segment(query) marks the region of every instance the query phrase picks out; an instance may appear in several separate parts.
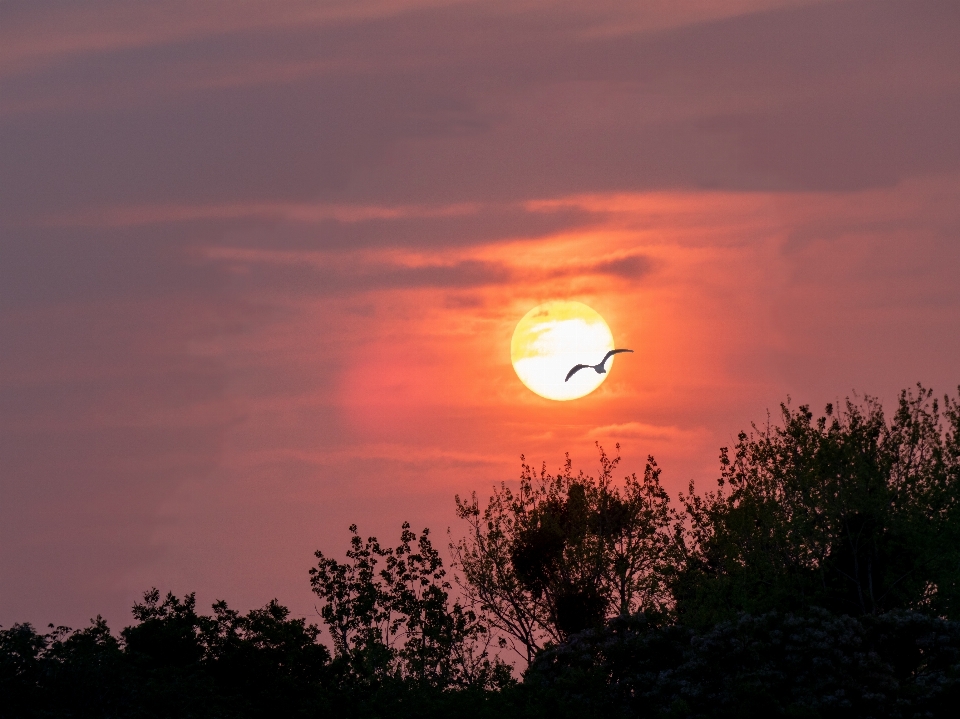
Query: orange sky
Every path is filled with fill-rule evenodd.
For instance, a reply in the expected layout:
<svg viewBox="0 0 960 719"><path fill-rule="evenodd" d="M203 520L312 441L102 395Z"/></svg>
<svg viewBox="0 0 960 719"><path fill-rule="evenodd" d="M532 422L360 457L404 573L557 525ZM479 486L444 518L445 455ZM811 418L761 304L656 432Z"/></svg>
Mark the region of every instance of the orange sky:
<svg viewBox="0 0 960 719"><path fill-rule="evenodd" d="M154 585L247 609L277 597L300 615L314 612L306 575L314 549L342 552L350 523L392 542L404 520L432 528L441 544L454 518L453 497L519 476L519 456L557 468L568 450L577 468L596 468L595 442L622 445L625 471L639 471L653 453L673 494L694 478L703 489L716 479L718 450L788 397L818 407L856 391L890 401L918 380L942 393L960 384L960 140L960 12L952 3L796 2L652 3L628 9L617 3L378 2L96 3L80 7L31 2L0 5L0 620L81 624L99 612L121 627L137 594ZM568 403L544 400L523 387L510 366L510 339L517 321L536 304L553 299L581 300L605 316L618 346L633 348L594 394Z"/></svg>

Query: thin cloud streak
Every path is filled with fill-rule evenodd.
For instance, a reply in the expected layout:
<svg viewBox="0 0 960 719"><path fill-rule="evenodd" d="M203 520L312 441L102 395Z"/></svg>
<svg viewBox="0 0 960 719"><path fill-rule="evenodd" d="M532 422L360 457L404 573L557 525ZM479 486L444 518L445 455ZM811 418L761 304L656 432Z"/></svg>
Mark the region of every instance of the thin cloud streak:
<svg viewBox="0 0 960 719"><path fill-rule="evenodd" d="M356 0L318 3L299 0L260 0L238 4L219 1L198 3L181 0L169 0L149 5L134 4L113 0L87 3L83 8L62 8L54 17L37 2L7 3L5 10L13 14L0 33L0 66L14 72L86 54L102 54L137 48L148 48L191 40L277 28L299 27L382 17L414 10L451 4L455 0Z"/></svg>
<svg viewBox="0 0 960 719"><path fill-rule="evenodd" d="M313 293L348 293L424 287L461 288L508 286L522 280L528 282L545 279L588 278L593 275L607 275L635 281L654 270L650 257L638 254L593 257L577 261L561 260L560 264L515 264L506 252L503 260L492 261L483 257L455 256L445 262L437 262L437 256L395 254L392 262L385 262L386 253L332 253L320 251L282 251L224 247L199 248L195 253L206 260L225 265L233 275L252 275L259 272L261 280L278 287L288 287L291 279L315 280ZM482 254L489 257L491 250L488 246ZM310 289L300 288L304 293L311 294Z"/></svg>
<svg viewBox="0 0 960 719"><path fill-rule="evenodd" d="M482 207L475 203L463 203L433 207L429 206L412 206L340 205L320 203L245 202L239 203L191 206L187 205L125 207L107 208L78 214L50 218L39 221L37 225L43 227L133 227L156 224L173 224L209 220L262 219L309 224L330 220L346 223L353 223L377 219L383 219L454 217L477 213Z"/></svg>
<svg viewBox="0 0 960 719"><path fill-rule="evenodd" d="M181 43L188 40L284 28L321 27L326 24L355 22L457 5L473 5L453 0L356 0L318 3L299 0L262 0L239 5L229 2L209 2L201 3L167 0L147 6L103 0L89 3L83 8L63 8L53 17L37 3L7 3L6 9L11 15L0 33L0 66L14 72L87 53L105 54L125 50ZM719 5L708 1L680 4L660 1L646 3L643 11L618 3L595 3L594 8L605 18L589 29L592 34L607 37L625 33L648 32L774 8L808 4L812 0L740 0ZM513 14L532 13L545 4L541 2L513 2L508 4L486 4L487 12ZM576 10L575 3L555 3L554 12L572 8Z"/></svg>

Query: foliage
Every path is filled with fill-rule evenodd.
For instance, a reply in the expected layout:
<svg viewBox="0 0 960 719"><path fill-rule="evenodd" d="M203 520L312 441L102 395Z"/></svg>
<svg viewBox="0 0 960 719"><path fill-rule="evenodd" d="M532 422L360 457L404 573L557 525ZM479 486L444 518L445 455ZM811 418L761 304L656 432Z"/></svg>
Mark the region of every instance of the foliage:
<svg viewBox="0 0 960 719"><path fill-rule="evenodd" d="M956 402L946 397L942 408L922 386L916 395L903 391L891 422L887 424L880 403L868 398L859 405L849 401L838 415L828 404L825 415L815 420L806 405L795 411L781 404L783 425L741 434L732 454L723 448L718 490L699 497L692 491L682 499L688 520L686 565L672 586L681 620L703 626L741 611L800 610L814 605L852 615L875 614L896 609L910 609L950 617L957 617L960 586L960 411Z"/></svg>
<svg viewBox="0 0 960 719"><path fill-rule="evenodd" d="M20 623L5 630L0 626L0 695L3 699L0 703L0 717L26 716L38 702L41 694L39 684L43 674L40 660L48 644L48 638L42 635L38 635L30 624Z"/></svg>
<svg viewBox="0 0 960 719"><path fill-rule="evenodd" d="M612 614L624 615L641 610L661 611L669 604L668 583L677 563L680 543L668 496L659 483L660 470L651 456L642 479L630 474L618 488L612 479L620 458L609 458L600 446L600 474L596 477L573 472L569 455L561 471L551 476L543 465L539 473L523 461L519 489L515 492L502 482L482 511L475 492L468 501L456 498L458 516L468 522L468 536L451 546L465 593L487 613L493 626L511 638L515 649L530 662L547 643L557 643L586 628L599 626Z"/></svg>
<svg viewBox="0 0 960 719"><path fill-rule="evenodd" d="M309 571L314 592L324 601L320 613L329 628L339 662L345 665L353 678L379 684L388 678L409 680L438 688L497 687L509 682L510 669L500 662L491 660L488 652L489 632L473 611L449 600L450 584L447 580L442 560L429 539L429 530L425 529L418 538L404 522L397 548L382 548L375 536L362 541L355 524L350 527L352 535L346 562L341 563L317 550L318 565Z"/></svg>
<svg viewBox="0 0 960 719"><path fill-rule="evenodd" d="M181 598L151 590L134 608L136 623L114 636L101 618L77 632L61 626L42 634L26 623L0 630L0 717L158 717L262 718L331 715L349 717L495 717L514 704L514 694L492 691L489 682L466 687L438 686L402 676L386 676L376 684L363 679L331 659L328 649L318 642L319 628L289 616L288 610L273 600L266 607L241 614L221 602L214 603L212 616L197 613L194 594ZM502 678L501 683L511 688L514 683Z"/></svg>
<svg viewBox="0 0 960 719"><path fill-rule="evenodd" d="M132 610L137 622L114 637L100 616L87 628L74 631L62 626L40 635L30 625L16 625L0 634L0 716L135 716L139 717L202 716L272 717L278 712L294 716L298 707L322 705L323 692L319 690L329 670L329 651L317 641L319 630L302 619L290 619L288 610L274 601L243 616L220 601L214 605L214 617L197 614L194 594L180 599L169 593L163 600L154 588Z"/></svg>
<svg viewBox="0 0 960 719"><path fill-rule="evenodd" d="M835 616L823 610L812 610L804 615L772 613L757 616L743 615L699 632L674 623L659 626L640 615L614 619L605 629L585 631L567 643L544 651L527 672L526 683L537 686L570 716L695 717L890 717L949 716L960 700L960 624L908 612L856 618Z"/></svg>

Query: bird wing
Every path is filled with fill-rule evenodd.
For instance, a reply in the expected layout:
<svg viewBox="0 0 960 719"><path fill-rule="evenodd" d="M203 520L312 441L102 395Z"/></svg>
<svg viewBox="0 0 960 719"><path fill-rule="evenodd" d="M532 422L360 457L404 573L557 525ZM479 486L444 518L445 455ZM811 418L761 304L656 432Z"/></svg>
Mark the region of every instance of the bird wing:
<svg viewBox="0 0 960 719"><path fill-rule="evenodd" d="M603 367L609 358L615 354L619 353L628 352L632 353L634 350L626 349L615 349L610 351L605 355L603 359L599 364L599 366Z"/></svg>
<svg viewBox="0 0 960 719"><path fill-rule="evenodd" d="M571 376L572 376L577 372L582 369L587 368L592 366L588 365L582 364L578 364L572 368L568 373L565 379L565 382L569 380Z"/></svg>

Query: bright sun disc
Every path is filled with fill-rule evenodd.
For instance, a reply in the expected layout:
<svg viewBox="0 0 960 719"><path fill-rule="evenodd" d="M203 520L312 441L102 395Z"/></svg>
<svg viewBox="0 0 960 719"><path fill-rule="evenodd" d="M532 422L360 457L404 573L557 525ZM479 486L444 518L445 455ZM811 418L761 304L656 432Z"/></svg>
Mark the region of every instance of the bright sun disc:
<svg viewBox="0 0 960 719"><path fill-rule="evenodd" d="M518 323L511 342L511 357L514 368L521 381L536 394L552 400L570 400L585 396L597 388L608 377L590 368L580 370L565 382L566 374L577 364L595 364L600 362L606 353L615 348L612 333L603 318L591 308L579 302L567 301L554 301L542 304L532 309ZM608 373L613 364L614 356L605 363Z"/></svg>

